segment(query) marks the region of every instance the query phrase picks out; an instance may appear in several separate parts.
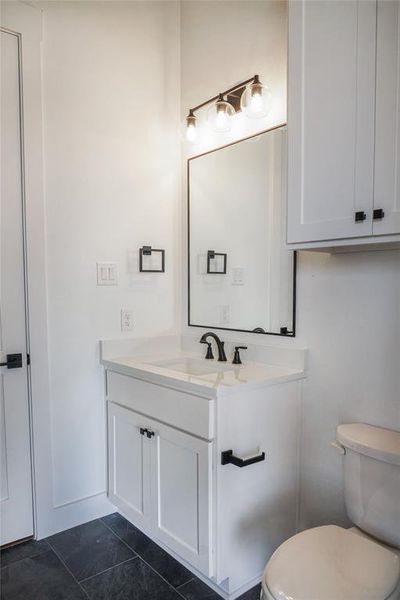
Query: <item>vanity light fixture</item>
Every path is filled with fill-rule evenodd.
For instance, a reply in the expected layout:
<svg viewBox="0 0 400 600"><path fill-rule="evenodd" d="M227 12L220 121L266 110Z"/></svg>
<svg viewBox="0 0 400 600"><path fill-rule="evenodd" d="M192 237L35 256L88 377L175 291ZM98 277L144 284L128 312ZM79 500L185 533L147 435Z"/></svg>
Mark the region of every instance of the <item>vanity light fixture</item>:
<svg viewBox="0 0 400 600"><path fill-rule="evenodd" d="M193 112L192 108L189 112L188 116L186 118L186 127L187 125L186 134L187 140L191 142L195 140L197 136L197 132L196 123L197 119Z"/></svg>
<svg viewBox="0 0 400 600"><path fill-rule="evenodd" d="M246 115L252 118L261 118L266 116L270 110L272 94L269 89L260 82L258 74L236 85L190 109L186 119L186 137L188 141L195 141L198 132L196 112L208 105L211 105L208 110L208 119L213 129L218 132L228 132L231 128L232 117L243 110Z"/></svg>
<svg viewBox="0 0 400 600"><path fill-rule="evenodd" d="M259 79L258 75L256 75L253 82L246 86L245 90L241 97L241 109L249 118L261 118L267 116L271 109L271 105L272 95L270 89L262 84Z"/></svg>
<svg viewBox="0 0 400 600"><path fill-rule="evenodd" d="M208 118L211 124L213 129L217 132L228 132L231 128L231 117L235 115L235 109L233 105L229 102L224 100L223 95L220 93L218 98L214 105L211 106L208 112Z"/></svg>

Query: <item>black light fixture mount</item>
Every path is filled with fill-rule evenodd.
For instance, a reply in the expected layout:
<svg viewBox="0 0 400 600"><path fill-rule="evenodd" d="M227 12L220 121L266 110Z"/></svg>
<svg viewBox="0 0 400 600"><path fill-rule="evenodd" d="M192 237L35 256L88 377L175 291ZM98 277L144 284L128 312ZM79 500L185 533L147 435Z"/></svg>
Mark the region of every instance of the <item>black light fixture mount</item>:
<svg viewBox="0 0 400 600"><path fill-rule="evenodd" d="M215 103L217 111L220 103L222 110L222 105L226 106L227 105L233 109L233 113L241 112L241 100L242 96L246 90L246 85L251 84L254 86L261 86L259 77L257 74L252 77L239 83L190 109L186 118L187 134L187 139L192 142L196 136L196 127L197 119L195 112L210 104Z"/></svg>

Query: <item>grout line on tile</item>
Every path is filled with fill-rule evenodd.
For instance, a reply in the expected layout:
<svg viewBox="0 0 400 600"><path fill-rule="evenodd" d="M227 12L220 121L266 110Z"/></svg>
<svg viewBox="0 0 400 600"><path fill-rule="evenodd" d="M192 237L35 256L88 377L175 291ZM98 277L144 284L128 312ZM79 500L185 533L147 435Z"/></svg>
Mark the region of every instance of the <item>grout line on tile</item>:
<svg viewBox="0 0 400 600"><path fill-rule="evenodd" d="M183 583L176 587L178 588L175 589L178 589L191 582L196 579L198 578L194 575L192 578L187 581Z"/></svg>
<svg viewBox="0 0 400 600"><path fill-rule="evenodd" d="M136 553L138 558L145 564L155 573L173 590L184 600L188 600L179 592L180 591L176 588L169 582L150 564L145 560L144 560L142 556ZM127 544L115 531L111 529L108 524L104 523L106 527L107 527L131 550L136 551ZM190 581L196 578L195 575ZM154 543L157 545L155 541ZM189 582L184 582L187 583ZM180 584L183 585L185 584Z"/></svg>
<svg viewBox="0 0 400 600"><path fill-rule="evenodd" d="M177 588L178 593L180 588L186 587L185 586L188 584L197 579L206 586L222 600L224 600L223 596L220 595L217 591L210 587L207 583L200 579L195 576L190 580L179 586L179 589ZM186 600L187 600L187 597L185 596L181 596ZM239 597L238 600L240 600Z"/></svg>
<svg viewBox="0 0 400 600"><path fill-rule="evenodd" d="M52 550L54 550L53 549L46 540L40 540L47 544L48 548L28 556L26 556L11 562L9 564L5 565L4 566L0 564L0 568L4 569L14 564L16 564L22 561L22 560L31 559L41 555ZM1 564L1 551L0 553L0 562Z"/></svg>
<svg viewBox="0 0 400 600"><path fill-rule="evenodd" d="M47 541L51 549L73 578L76 583L77 583L79 587L83 592L86 597L90 600L90 598L86 591L80 584L80 583L72 572L68 567L63 559L55 549L49 541Z"/></svg>
<svg viewBox="0 0 400 600"><path fill-rule="evenodd" d="M83 579L79 581L80 584L84 583L92 579L109 571L115 568L132 561L137 559L140 557L137 555L135 555L125 560L112 566L107 568L100 572Z"/></svg>

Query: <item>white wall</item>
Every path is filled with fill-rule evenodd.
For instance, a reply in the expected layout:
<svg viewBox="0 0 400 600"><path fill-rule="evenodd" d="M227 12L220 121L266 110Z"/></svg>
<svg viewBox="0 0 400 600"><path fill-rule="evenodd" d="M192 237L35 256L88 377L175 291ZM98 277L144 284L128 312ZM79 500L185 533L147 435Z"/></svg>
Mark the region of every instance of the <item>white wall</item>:
<svg viewBox="0 0 400 600"><path fill-rule="evenodd" d="M299 339L309 348L309 373L304 385L304 405L302 459L302 526L308 527L331 521L346 523L342 489L342 460L328 445L334 439L337 423L364 422L400 430L400 251L376 251L335 255L302 252L299 257L298 320Z"/></svg>
<svg viewBox="0 0 400 600"><path fill-rule="evenodd" d="M105 429L102 374L98 361L97 339L132 336L119 332L119 312L122 307L134 309L135 336L168 333L177 330L181 305L179 259L181 239L179 171L179 75L182 83L181 116L193 105L257 71L274 93L274 109L264 124L252 123L249 131L285 121L286 67L286 2L248 1L216 2L196 1L182 3L181 70L179 64L179 6L172 2L51 2L43 4L43 97L45 179L51 399L41 414L51 413L51 422L42 418L35 451L41 465L52 456L52 468L37 473L42 492L50 486L52 514L41 520L41 535L75 524L110 508L104 500L105 480ZM305 385L302 472L302 525L344 520L340 459L329 447L338 421L363 420L400 429L400 252L377 252L335 256L300 253L298 280L298 337L293 341L265 337L266 344L308 345L310 353L309 376ZM138 276L129 258L145 242L167 248L167 274ZM119 287L96 287L95 261L112 260L119 262ZM30 218L37 235L41 225L39 205ZM45 280L39 279L33 263L31 287L45 288ZM42 247L32 245L31 263ZM215 140L203 140L198 148L217 144ZM46 390L35 395L43 405ZM39 351L36 361L41 361L45 373L45 360ZM258 344L263 337L247 335ZM246 134L241 128L231 135ZM33 230L28 243L36 239Z"/></svg>
<svg viewBox="0 0 400 600"><path fill-rule="evenodd" d="M269 115L262 119L250 119L241 115L236 116L232 131L222 136L208 131L205 135L200 135L196 143L184 146L185 153L192 156L221 145L221 138L225 143L286 122L286 3L282 0L261 1L257 0L195 0L181 2L181 77L182 119L187 115L189 108L193 107L240 82L258 74L263 84L269 86L273 93L272 106ZM199 111L198 116L200 120L206 117L205 111Z"/></svg>
<svg viewBox="0 0 400 600"><path fill-rule="evenodd" d="M43 65L44 143L50 358L53 507L78 506L66 520L59 518L52 527L57 529L93 515L78 502L81 498L90 500L105 493L105 424L102 369L99 364L98 340L102 338L132 337L174 332L179 327L178 254L180 232L178 216L179 185L179 4L174 2L43 2ZM138 274L137 251L144 243L166 249L166 273L161 275ZM115 287L97 287L96 282L96 261L117 261L119 268L119 285ZM120 308L131 308L134 312L134 332L122 334L120 330Z"/></svg>
<svg viewBox="0 0 400 600"><path fill-rule="evenodd" d="M342 486L341 459L330 446L338 423L360 421L400 429L400 251L373 252L336 255L300 252L298 272L297 322L298 334L294 341L263 337L267 344L288 344L306 346L309 350L309 373L304 388L304 410L303 423L301 525L307 527L329 522L346 523ZM225 2L185 2L182 8L182 108L182 118L190 107L258 71L265 82L270 84L276 103L269 124L276 124L286 119L286 2ZM201 150L215 146L215 140L208 139L198 144ZM185 149L188 154L197 154L197 145ZM218 146L232 139L220 135ZM257 336L257 343L261 343L262 336Z"/></svg>

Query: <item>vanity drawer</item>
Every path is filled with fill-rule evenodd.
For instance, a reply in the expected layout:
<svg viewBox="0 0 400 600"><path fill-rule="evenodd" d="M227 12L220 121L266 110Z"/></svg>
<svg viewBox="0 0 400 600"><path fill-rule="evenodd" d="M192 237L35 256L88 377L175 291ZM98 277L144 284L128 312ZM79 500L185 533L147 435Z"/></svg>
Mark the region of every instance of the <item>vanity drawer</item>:
<svg viewBox="0 0 400 600"><path fill-rule="evenodd" d="M107 370L107 399L113 402L131 409L157 420L171 425L205 439L214 439L214 401L155 384Z"/></svg>

